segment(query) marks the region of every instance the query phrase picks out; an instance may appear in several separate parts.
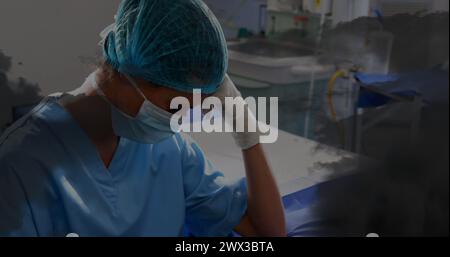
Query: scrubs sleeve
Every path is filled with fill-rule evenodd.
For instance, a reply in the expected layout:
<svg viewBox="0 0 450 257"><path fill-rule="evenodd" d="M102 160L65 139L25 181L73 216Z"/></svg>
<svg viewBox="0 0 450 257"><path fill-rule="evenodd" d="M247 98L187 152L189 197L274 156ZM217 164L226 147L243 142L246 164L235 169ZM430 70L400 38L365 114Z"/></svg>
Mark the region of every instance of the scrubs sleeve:
<svg viewBox="0 0 450 257"><path fill-rule="evenodd" d="M216 170L214 166L206 159L204 153L194 141L186 136L184 136L183 159L183 164L184 188L186 200L186 224L188 231L195 236L204 237L220 237L229 236L240 222L247 210L247 193L245 181L244 179L234 183L226 182L222 173Z"/></svg>
<svg viewBox="0 0 450 257"><path fill-rule="evenodd" d="M6 164L0 159L0 237L33 237L38 236L35 224L33 220L31 209L22 185L14 170Z"/></svg>

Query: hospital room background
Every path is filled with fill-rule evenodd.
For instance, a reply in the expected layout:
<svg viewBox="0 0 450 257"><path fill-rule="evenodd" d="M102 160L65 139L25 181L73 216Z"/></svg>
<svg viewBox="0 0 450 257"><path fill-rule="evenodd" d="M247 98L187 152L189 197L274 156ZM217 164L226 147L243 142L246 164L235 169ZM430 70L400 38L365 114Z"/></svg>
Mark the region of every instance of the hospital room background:
<svg viewBox="0 0 450 257"><path fill-rule="evenodd" d="M227 38L229 54L228 73L244 96L279 97L279 121L280 135L278 141L265 147L284 201L289 236L306 236L327 233L333 235L364 235L368 234L416 236L421 235L448 235L448 71L449 59L448 0L204 0L219 19ZM80 86L99 59L99 32L111 22L120 0L72 1L50 0L0 0L0 133L27 112L45 96L56 92L70 91ZM192 134L213 162L231 179L242 177L245 173L241 157L225 135ZM327 220L320 231L310 226L316 220Z"/></svg>

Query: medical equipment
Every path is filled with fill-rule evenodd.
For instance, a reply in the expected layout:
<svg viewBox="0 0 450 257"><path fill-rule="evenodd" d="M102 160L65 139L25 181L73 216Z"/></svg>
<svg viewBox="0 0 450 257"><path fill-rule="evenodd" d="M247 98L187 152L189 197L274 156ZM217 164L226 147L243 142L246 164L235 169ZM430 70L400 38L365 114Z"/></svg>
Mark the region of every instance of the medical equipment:
<svg viewBox="0 0 450 257"><path fill-rule="evenodd" d="M295 32L298 34L297 38L303 41L314 42L320 32L322 24L322 16L327 16L325 23L330 25L331 21L327 15L331 13L332 7L332 1L328 0L268 0L267 15L267 26L266 31L267 36L277 38L290 31Z"/></svg>
<svg viewBox="0 0 450 257"><path fill-rule="evenodd" d="M361 154L363 143L362 144L363 133L386 119L392 114L402 110L405 104L409 104L409 110L411 114L407 121L410 125L410 137L412 141L416 136L420 120L423 103L423 98L419 92L412 83L408 88L401 86L400 75L367 74L359 72L357 68L353 68L349 70L339 70L332 76L328 84L327 95L327 106L329 115L337 127L341 145L346 149ZM337 80L349 81L344 84L348 86L351 92L349 102L352 107L352 111L348 114L337 114L335 102L335 85ZM351 129L346 131L342 121L348 117L352 117L352 125ZM364 117L373 112L375 108L378 114L365 123ZM395 84L390 88L382 85L390 83ZM404 116L407 116L405 112Z"/></svg>
<svg viewBox="0 0 450 257"><path fill-rule="evenodd" d="M315 115L310 113L309 123L305 121L308 114L307 109L320 110L321 100L326 88L326 82L333 71L333 66L320 64L314 47L303 46L300 42L294 43L271 39L250 39L245 41L229 43L229 74L232 79L244 96L278 97L280 104L280 129L302 136L314 137ZM311 75L314 71L314 88L311 90Z"/></svg>
<svg viewBox="0 0 450 257"><path fill-rule="evenodd" d="M332 39L328 38L326 42L331 43L327 49L336 64L337 70L328 82L326 111L331 119L336 125L340 141L339 142L344 148L358 153L362 153L362 136L363 132L384 120L388 116L394 114L399 108L403 108L404 104L392 104L392 102L399 103L411 103L412 119L407 121L411 123L411 134L414 135L420 119L420 110L421 100L419 94L406 97L402 95L412 91L410 89L395 87L397 89L387 89L376 85L391 81L395 84L399 76L394 74L389 74L394 38L393 34L385 31L384 19L380 11L374 11L378 21L378 26L373 26L371 30L367 32L358 31L359 35L355 35L338 30L330 33ZM370 113L374 115L365 125L362 119ZM382 114L375 115L373 109Z"/></svg>
<svg viewBox="0 0 450 257"><path fill-rule="evenodd" d="M242 42L229 44L230 65L229 72L234 82L238 85L245 96L279 97L281 106L285 106L280 112L280 128L287 131L310 138L314 138L314 129L315 123L311 109L316 109L320 104L317 100L325 88L326 80L332 72L332 67L320 64L317 58L321 51L317 49L317 43L304 45L302 41L287 41L280 38L270 38L268 39L253 39ZM297 32L291 31L283 35L288 38ZM302 104L306 102L306 107Z"/></svg>
<svg viewBox="0 0 450 257"><path fill-rule="evenodd" d="M392 16L392 15L409 13L410 14L421 14L432 11L436 1L428 0L338 0L333 2L332 15L333 26L334 26L342 22L348 22L358 18L370 16L373 11L377 10L385 16Z"/></svg>
<svg viewBox="0 0 450 257"><path fill-rule="evenodd" d="M301 1L280 1L274 0L268 2L267 38L261 38L229 43L229 73L233 80L245 96L279 97L280 105L280 129L310 138L315 138L315 113L321 105L321 97L326 87L326 81L333 71L332 66L320 64L317 57L323 52L318 48L322 30L330 22L326 15L330 8L321 8L320 6L328 6L326 1L314 1L314 6L309 6Z"/></svg>
<svg viewBox="0 0 450 257"><path fill-rule="evenodd" d="M103 37L104 53L107 62L120 72L135 77L142 78L158 85L168 87L186 92L192 93L192 89L202 89L204 94L214 93L223 80L227 66L227 50L225 37L218 21L214 15L202 0L174 0L170 1L152 0L145 1L125 0L120 5L115 24L102 33Z"/></svg>

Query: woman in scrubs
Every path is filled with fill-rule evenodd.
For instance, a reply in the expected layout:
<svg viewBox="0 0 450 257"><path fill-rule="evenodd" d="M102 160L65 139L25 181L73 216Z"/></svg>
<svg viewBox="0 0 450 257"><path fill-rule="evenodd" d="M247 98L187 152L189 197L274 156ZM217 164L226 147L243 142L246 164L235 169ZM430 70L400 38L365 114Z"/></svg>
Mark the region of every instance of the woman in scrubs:
<svg viewBox="0 0 450 257"><path fill-rule="evenodd" d="M245 236L285 236L284 215L279 193L256 133L235 133L236 144L241 148L246 169L246 179L235 183L226 183L221 173L209 162L199 146L186 135L170 130L170 119L173 113L169 105L175 97L183 96L192 101L192 89L201 89L205 95L238 96L238 91L226 75L227 59L226 42L216 19L201 0L125 0L121 3L115 24L104 33L103 46L105 61L86 81L80 88L70 93L52 95L43 100L36 108L9 128L0 139L0 236L65 236L72 233L81 236L183 236L187 232L196 236L227 236L233 231Z"/></svg>

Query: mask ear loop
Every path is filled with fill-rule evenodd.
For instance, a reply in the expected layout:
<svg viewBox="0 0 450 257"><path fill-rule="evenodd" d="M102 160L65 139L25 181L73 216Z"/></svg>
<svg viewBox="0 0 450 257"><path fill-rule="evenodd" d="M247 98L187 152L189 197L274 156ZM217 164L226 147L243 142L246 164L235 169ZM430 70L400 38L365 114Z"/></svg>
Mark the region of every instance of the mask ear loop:
<svg viewBox="0 0 450 257"><path fill-rule="evenodd" d="M138 86L136 82L128 75L127 74L123 74L125 77L129 82L136 90L140 95L142 97L147 101L149 101L147 97L146 97L142 91Z"/></svg>
<svg viewBox="0 0 450 257"><path fill-rule="evenodd" d="M173 114L167 111L156 105L146 97L133 78L126 74L122 74L136 90L143 99L145 99L145 102L150 105L155 109L159 110L159 112L164 114L166 116L170 116L170 118Z"/></svg>

